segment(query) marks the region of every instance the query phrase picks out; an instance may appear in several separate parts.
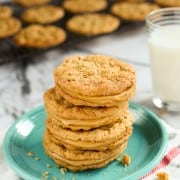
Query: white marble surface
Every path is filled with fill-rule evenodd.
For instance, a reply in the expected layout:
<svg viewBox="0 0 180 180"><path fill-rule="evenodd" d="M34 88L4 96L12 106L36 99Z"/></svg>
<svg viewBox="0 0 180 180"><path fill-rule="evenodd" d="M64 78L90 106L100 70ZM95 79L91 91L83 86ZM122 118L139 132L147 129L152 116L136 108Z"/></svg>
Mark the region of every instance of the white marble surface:
<svg viewBox="0 0 180 180"><path fill-rule="evenodd" d="M126 29L121 32L110 35L105 36L87 41L89 42L79 43L77 47L70 51L54 50L37 58L32 60L25 68L19 63L13 63L0 66L0 130L4 129L8 127L20 116L25 112L32 108L37 106L43 103L42 96L44 91L50 87L54 85L53 78L53 71L56 66L60 64L65 57L76 54L87 54L91 53L98 54L103 54L113 56L125 61L131 64L136 68L137 74L137 89L136 94L133 100L149 108L158 114L160 114L162 119L169 124L172 128L180 129L180 115L175 115L170 113L164 112L163 113L154 107L151 101L152 96L151 77L149 65L149 61L146 37L145 26L143 25L139 25Z"/></svg>

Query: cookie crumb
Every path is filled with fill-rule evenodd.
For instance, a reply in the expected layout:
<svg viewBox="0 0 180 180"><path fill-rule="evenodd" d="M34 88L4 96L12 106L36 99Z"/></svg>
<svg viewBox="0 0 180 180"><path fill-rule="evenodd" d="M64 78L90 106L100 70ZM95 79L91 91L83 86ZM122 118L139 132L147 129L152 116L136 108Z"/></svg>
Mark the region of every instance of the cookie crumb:
<svg viewBox="0 0 180 180"><path fill-rule="evenodd" d="M27 156L33 157L34 156L34 152L33 151L29 151L27 154Z"/></svg>
<svg viewBox="0 0 180 180"><path fill-rule="evenodd" d="M38 157L34 157L34 160L39 161L41 159Z"/></svg>
<svg viewBox="0 0 180 180"><path fill-rule="evenodd" d="M158 180L169 180L169 175L165 172L160 172L156 174L158 178Z"/></svg>
<svg viewBox="0 0 180 180"><path fill-rule="evenodd" d="M53 180L58 180L57 177L53 176Z"/></svg>
<svg viewBox="0 0 180 180"><path fill-rule="evenodd" d="M44 171L41 173L42 177L48 177L49 173L48 171Z"/></svg>
<svg viewBox="0 0 180 180"><path fill-rule="evenodd" d="M48 162L46 165L47 168L51 168L51 166Z"/></svg>
<svg viewBox="0 0 180 180"><path fill-rule="evenodd" d="M65 168L61 168L60 171L62 175L65 175L65 172L67 172L67 169Z"/></svg>
<svg viewBox="0 0 180 180"><path fill-rule="evenodd" d="M129 165L131 162L131 158L128 154L124 154L122 159L121 162L123 165Z"/></svg>

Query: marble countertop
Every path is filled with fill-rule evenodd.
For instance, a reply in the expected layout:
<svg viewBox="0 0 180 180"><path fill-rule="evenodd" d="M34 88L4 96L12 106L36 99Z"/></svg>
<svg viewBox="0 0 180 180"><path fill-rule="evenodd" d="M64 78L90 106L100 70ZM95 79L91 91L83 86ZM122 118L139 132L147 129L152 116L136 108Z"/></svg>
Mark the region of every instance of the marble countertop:
<svg viewBox="0 0 180 180"><path fill-rule="evenodd" d="M54 85L53 78L53 71L63 60L67 56L78 54L101 54L113 56L133 65L137 72L137 87L136 94L133 100L134 101L147 107L159 115L162 119L165 122L173 128L180 129L180 115L170 113L156 109L152 103L152 97L151 74L150 69L145 26L142 24L130 27L120 32L114 33L112 35L108 35L92 39L87 42L80 43L78 44L70 50L54 50L31 60L25 64L19 62L1 65L0 68L0 123L0 130L7 128L20 116L25 112L43 103L42 97L45 90L53 86Z"/></svg>

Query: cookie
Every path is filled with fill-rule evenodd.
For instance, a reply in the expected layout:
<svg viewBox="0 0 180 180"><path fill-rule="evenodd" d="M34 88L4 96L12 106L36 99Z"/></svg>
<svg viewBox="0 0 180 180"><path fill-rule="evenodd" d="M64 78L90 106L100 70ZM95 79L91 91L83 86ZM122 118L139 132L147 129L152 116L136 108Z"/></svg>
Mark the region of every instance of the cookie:
<svg viewBox="0 0 180 180"><path fill-rule="evenodd" d="M123 2L121 1L126 2L137 3L141 3L147 1L145 0L117 0L117 2Z"/></svg>
<svg viewBox="0 0 180 180"><path fill-rule="evenodd" d="M123 19L123 20L132 21L144 21L147 15L152 11L159 8L159 6L155 4L145 2L143 3L137 3L121 2L119 3L115 3L111 8L111 12L115 15Z"/></svg>
<svg viewBox="0 0 180 180"><path fill-rule="evenodd" d="M100 151L104 151L109 149L113 149L120 145L121 145L127 141L131 135L132 131L132 130L131 126L130 128L127 128L125 132L117 139L112 141L103 142L99 143L85 142L77 142L77 145L76 143L69 140L64 141L63 139L59 139L56 135L57 134L53 134L51 137L52 142L53 142L58 145L62 145L67 148L73 150L89 150Z"/></svg>
<svg viewBox="0 0 180 180"><path fill-rule="evenodd" d="M127 145L127 142L126 142L120 146L119 146L114 149L103 151L85 151L73 150L65 148L64 146L58 145L51 141L51 138L47 130L44 135L43 142L44 148L47 154L58 164L70 170L75 171L82 171L82 170L98 168L102 167L106 165L110 162L117 158L121 152L123 152Z"/></svg>
<svg viewBox="0 0 180 180"><path fill-rule="evenodd" d="M162 0L155 0L156 3L161 6L168 7L180 7L180 1L178 0L164 0L166 1Z"/></svg>
<svg viewBox="0 0 180 180"><path fill-rule="evenodd" d="M0 38L5 38L11 36L15 34L19 31L21 27L21 23L18 19L11 17L7 18L0 19Z"/></svg>
<svg viewBox="0 0 180 180"><path fill-rule="evenodd" d="M28 9L23 13L21 17L25 22L30 23L35 23L46 24L54 22L60 19L64 16L64 10L62 8L50 5L44 5L46 6L35 7Z"/></svg>
<svg viewBox="0 0 180 180"><path fill-rule="evenodd" d="M61 97L57 101L54 88L51 89L47 90L44 95L44 102L46 110L47 113L52 125L60 126L64 128L69 128L73 130L81 130L79 129L87 130L103 126L109 125L115 122L118 118L124 114L125 114L127 107L128 109L128 104L127 102L118 107L94 107L96 108L85 106L75 106L71 104Z"/></svg>
<svg viewBox="0 0 180 180"><path fill-rule="evenodd" d="M18 46L30 48L46 48L58 45L64 42L66 38L66 34L64 30L55 26L50 26L52 25L47 26L39 25L31 25L23 29L14 37L14 41Z"/></svg>
<svg viewBox="0 0 180 180"><path fill-rule="evenodd" d="M51 1L52 0L13 0L13 2L26 7L37 6L45 4Z"/></svg>
<svg viewBox="0 0 180 180"><path fill-rule="evenodd" d="M106 0L86 0L84 3L84 0L65 0L63 3L63 5L64 9L72 13L79 13L94 12L98 11L103 10L107 7L107 3Z"/></svg>
<svg viewBox="0 0 180 180"><path fill-rule="evenodd" d="M66 100L75 105L84 105L96 107L99 106L105 107L104 106L110 107L113 106L118 106L125 101L129 100L133 96L135 92L135 85L136 81L135 74L135 70L129 65L112 57L100 55L90 55L86 56L75 56L69 57L58 67L54 70L56 97L58 98L60 93Z"/></svg>
<svg viewBox="0 0 180 180"><path fill-rule="evenodd" d="M7 18L11 16L13 12L11 8L7 6L1 5L0 6L0 19L5 18Z"/></svg>
<svg viewBox="0 0 180 180"><path fill-rule="evenodd" d="M122 117L119 117L119 120L110 126L101 127L99 128L85 131L81 130L77 131L73 131L69 129L66 129L51 123L51 121L47 120L46 122L46 126L47 128L55 138L56 139L58 140L59 144L63 145L66 147L70 147L71 149L92 150L100 150L109 149L111 144L120 141L119 143L123 143L122 140L127 140L130 136L132 132L132 126L133 118L130 112L126 112L128 113Z"/></svg>
<svg viewBox="0 0 180 180"><path fill-rule="evenodd" d="M120 21L115 17L109 14L100 14L95 13L91 14L85 14L73 16L72 18L68 20L66 25L69 30L75 33L88 36L92 35L96 35L110 33L116 30L120 25Z"/></svg>

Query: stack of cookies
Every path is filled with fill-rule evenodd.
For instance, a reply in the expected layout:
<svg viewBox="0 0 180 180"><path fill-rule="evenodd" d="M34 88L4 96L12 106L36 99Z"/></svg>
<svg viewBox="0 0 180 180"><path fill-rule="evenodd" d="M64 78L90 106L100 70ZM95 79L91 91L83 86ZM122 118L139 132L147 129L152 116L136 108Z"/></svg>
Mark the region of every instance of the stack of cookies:
<svg viewBox="0 0 180 180"><path fill-rule="evenodd" d="M44 95L45 108L47 113L46 128L43 142L46 153L58 164L73 171L79 171L87 169L99 168L104 166L118 157L126 148L128 140L132 133L132 128L133 118L131 113L128 109L128 100L134 95L135 89L135 71L131 66L113 58L100 55L90 55L86 56L75 56L67 58L54 72L55 82L55 87L46 91Z"/></svg>

